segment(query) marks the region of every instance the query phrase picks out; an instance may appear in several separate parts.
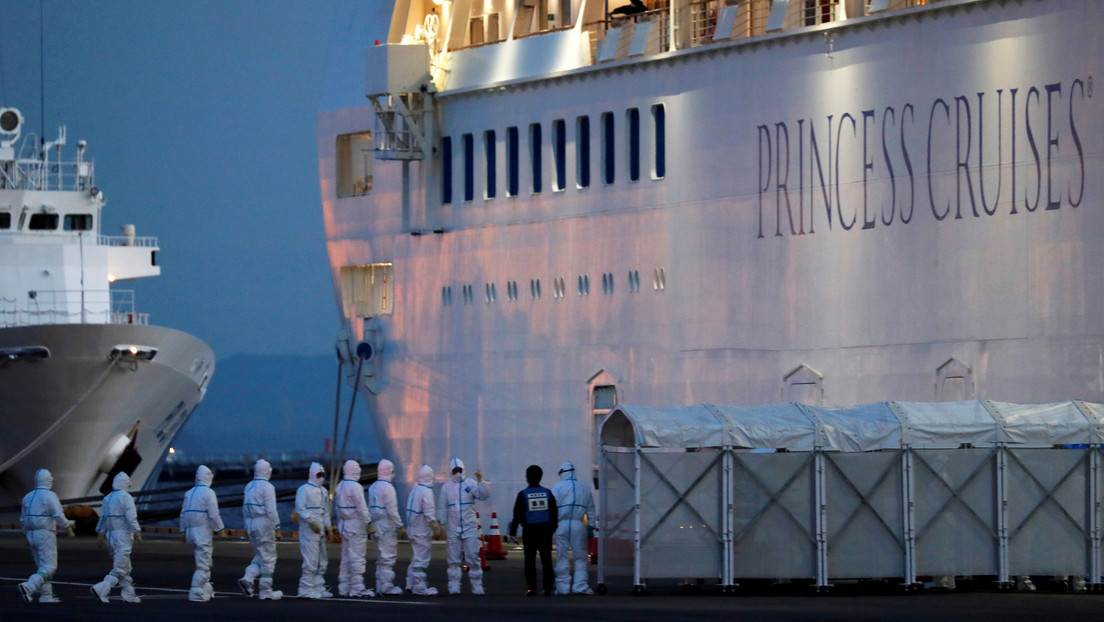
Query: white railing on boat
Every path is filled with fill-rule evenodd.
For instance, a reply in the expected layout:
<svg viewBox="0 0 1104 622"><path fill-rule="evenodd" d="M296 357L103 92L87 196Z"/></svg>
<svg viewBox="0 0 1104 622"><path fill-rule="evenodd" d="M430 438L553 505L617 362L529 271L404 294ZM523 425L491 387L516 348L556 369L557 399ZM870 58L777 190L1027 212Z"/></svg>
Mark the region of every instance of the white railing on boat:
<svg viewBox="0 0 1104 622"><path fill-rule="evenodd" d="M28 296L20 298L0 297L0 328L51 324L126 324L149 325L149 313L136 313L134 290L52 290L31 292Z"/></svg>
<svg viewBox="0 0 1104 622"><path fill-rule="evenodd" d="M112 236L100 235L98 239L101 246L124 247L132 246L135 247L149 247L154 248L159 247L157 236Z"/></svg>
<svg viewBox="0 0 1104 622"><path fill-rule="evenodd" d="M772 0L692 0L675 2L675 24L671 28L671 0L643 0L647 10L639 13L617 14L611 12L598 21L584 21L582 29L589 32L593 59L598 44L608 31L620 29L630 30L637 24L650 21L658 36L658 52L672 50L672 34L676 37L675 48L704 46L718 41L754 37L767 34L773 6ZM775 24L770 32L826 24L861 16L922 6L938 0L864 0L857 4L847 4L847 10L858 14L846 16L843 0L819 0L815 2L800 2L793 0L784 6L785 20ZM452 38L448 44L448 52L491 45L506 40L511 34L505 29L480 27L491 16L478 14L481 10L473 5L469 27L473 29L471 37ZM536 25L531 29L527 26L515 27L511 38L519 39L552 34L572 29L575 23L564 24L550 19L540 24L541 20L532 16L532 6L521 3L519 7L518 23ZM621 1L606 4L618 9L629 5Z"/></svg>
<svg viewBox="0 0 1104 622"><path fill-rule="evenodd" d="M3 162L0 166L0 190L25 190L48 191L52 190L73 191L91 191L94 186L94 163L90 160L81 159L70 161L53 161L48 158L55 150L47 149L41 155L36 153L37 140L34 134L27 134L21 142L19 152L15 160Z"/></svg>

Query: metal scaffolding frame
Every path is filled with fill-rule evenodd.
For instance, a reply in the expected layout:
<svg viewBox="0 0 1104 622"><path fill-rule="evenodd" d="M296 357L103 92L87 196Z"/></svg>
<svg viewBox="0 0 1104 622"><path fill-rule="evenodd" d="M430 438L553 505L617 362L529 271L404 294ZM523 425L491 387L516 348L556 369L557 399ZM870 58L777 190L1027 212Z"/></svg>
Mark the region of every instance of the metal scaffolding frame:
<svg viewBox="0 0 1104 622"><path fill-rule="evenodd" d="M918 576L994 576L1001 587L1011 587L1019 575L1082 576L1091 587L1101 588L1101 500L1104 478L1100 471L1104 405L1081 402L1035 406L980 402L936 404L885 403L848 409L823 409L797 404L739 408L742 420L778 427L777 414L787 409L802 413L814 430L812 446L776 447L730 443L731 407L695 406L682 411L618 406L603 423L599 486L600 531L598 581L604 587L607 577L631 575L634 591L646 591L648 579L714 580L727 592L742 579L812 579L818 589L828 589L838 579L900 579L905 588L919 587ZM953 430L960 412L967 429L985 412L996 422L991 433L975 429L960 440L953 431L933 439L913 432L924 424L911 418L929 418L947 416L945 430ZM718 433L694 430L708 424L707 411L716 415ZM898 420L902 431L896 434L884 424Z"/></svg>

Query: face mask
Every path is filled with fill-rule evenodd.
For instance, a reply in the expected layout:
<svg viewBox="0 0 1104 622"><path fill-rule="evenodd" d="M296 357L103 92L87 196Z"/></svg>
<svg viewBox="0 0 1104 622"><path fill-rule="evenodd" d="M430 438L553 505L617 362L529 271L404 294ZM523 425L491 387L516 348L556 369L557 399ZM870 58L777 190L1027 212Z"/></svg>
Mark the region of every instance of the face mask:
<svg viewBox="0 0 1104 622"><path fill-rule="evenodd" d="M457 482L458 483L463 481L464 477L463 472L458 472L460 473L454 473L452 476L453 481Z"/></svg>

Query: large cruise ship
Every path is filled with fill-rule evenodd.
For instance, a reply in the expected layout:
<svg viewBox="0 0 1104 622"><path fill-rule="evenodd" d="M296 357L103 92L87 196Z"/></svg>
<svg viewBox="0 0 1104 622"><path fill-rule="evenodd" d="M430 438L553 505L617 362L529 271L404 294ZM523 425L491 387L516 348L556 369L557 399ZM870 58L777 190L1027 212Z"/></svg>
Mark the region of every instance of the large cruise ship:
<svg viewBox="0 0 1104 622"><path fill-rule="evenodd" d="M54 489L63 500L107 493L115 473L125 470L139 487L155 475L175 435L204 396L214 368L214 354L204 342L183 332L149 324L148 314L138 312L133 291L113 288L112 283L159 275L157 238L136 235L134 225L125 225L120 236L102 235L102 215L106 195L95 185L93 161L86 157L86 142L77 142L74 160L64 126L49 143L28 132L20 110L0 107L0 425L0 506L17 505L24 494L34 488L36 470L47 467L54 475Z"/></svg>
<svg viewBox="0 0 1104 622"><path fill-rule="evenodd" d="M1022 403L1104 399L1104 161L1104 110L1094 93L1095 71L1104 66L1104 3L1087 0L646 0L633 4L619 0L382 0L349 3L335 19L334 52L318 126L321 195L335 294L351 340L371 345L358 382L385 449L408 485L421 462L443 474L452 455L500 485L491 509L504 513L531 462L553 472L566 459L587 470L597 465L596 426L613 405L754 404L791 401L844 407L885 400L948 401L983 398ZM389 29L373 24L378 14L390 15Z"/></svg>

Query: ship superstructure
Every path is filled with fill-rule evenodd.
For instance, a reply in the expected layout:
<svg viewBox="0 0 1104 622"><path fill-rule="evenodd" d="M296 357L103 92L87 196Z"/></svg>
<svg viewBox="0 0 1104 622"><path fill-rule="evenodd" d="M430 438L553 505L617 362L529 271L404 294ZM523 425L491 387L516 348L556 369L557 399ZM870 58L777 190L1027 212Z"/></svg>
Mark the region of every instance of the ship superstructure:
<svg viewBox="0 0 1104 622"><path fill-rule="evenodd" d="M947 0L943 2L762 0L649 4L645 13L624 15L619 2L447 2L395 1L388 33L371 35L371 11L351 5L341 14L325 107L318 117L321 190L336 297L353 341L369 341L374 354L358 382L386 447L408 481L423 461L442 473L449 456L458 456L504 486L493 508L504 513L529 463L597 465L595 427L616 403L667 405L793 401L843 407L883 400L946 401L987 398L1024 403L1104 399L1104 256L1095 241L1104 230L1101 190L1104 116L1094 92L1094 74L1104 57L1095 26L1104 20L1104 6L1086 1Z"/></svg>

